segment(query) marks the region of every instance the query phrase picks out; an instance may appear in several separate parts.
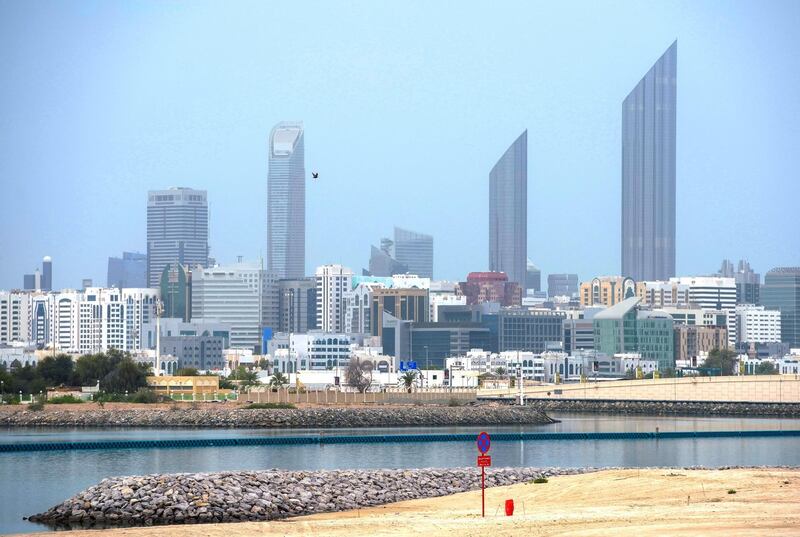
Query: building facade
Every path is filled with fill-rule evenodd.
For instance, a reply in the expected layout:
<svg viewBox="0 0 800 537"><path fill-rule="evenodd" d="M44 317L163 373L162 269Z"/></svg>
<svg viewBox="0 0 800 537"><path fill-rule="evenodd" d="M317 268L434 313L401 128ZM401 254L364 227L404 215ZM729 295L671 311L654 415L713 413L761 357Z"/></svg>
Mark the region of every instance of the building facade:
<svg viewBox="0 0 800 537"><path fill-rule="evenodd" d="M172 263L165 266L161 276L159 285L161 298L163 306L163 316L173 318L180 318L187 322L191 320L191 272L188 267L176 263Z"/></svg>
<svg viewBox="0 0 800 537"><path fill-rule="evenodd" d="M761 304L768 309L781 311L781 338L783 342L787 343L793 348L800 348L800 267L783 267L770 270L765 276L764 284L761 288Z"/></svg>
<svg viewBox="0 0 800 537"><path fill-rule="evenodd" d="M579 287L578 274L573 274L561 273L559 274L552 274L548 275L548 297L554 297L559 296L578 297Z"/></svg>
<svg viewBox="0 0 800 537"><path fill-rule="evenodd" d="M341 265L332 264L317 267L315 274L316 282L316 325L322 332L335 332L340 333L344 332L345 320L345 294L352 289L352 282L353 274L352 270Z"/></svg>
<svg viewBox="0 0 800 537"><path fill-rule="evenodd" d="M539 353L549 350L562 350L563 322L566 317L565 312L539 309L539 310L516 308L501 308L498 313L482 315L482 324L488 327L493 338L491 346L482 348L496 352L515 351L527 351Z"/></svg>
<svg viewBox="0 0 800 537"><path fill-rule="evenodd" d="M723 326L710 326L679 324L674 325L674 349L676 362L687 361L694 367L702 363L704 359L698 359L714 349L728 349L727 329Z"/></svg>
<svg viewBox="0 0 800 537"><path fill-rule="evenodd" d="M742 259L738 261L738 266L734 267L733 263L726 258L722 263L721 268L717 275L724 277L734 277L737 289L737 304L759 304L760 296L760 287L761 281L760 274L754 272L747 261Z"/></svg>
<svg viewBox="0 0 800 537"><path fill-rule="evenodd" d="M622 180L621 257L622 275L638 281L653 280L665 280L675 275L676 156L676 106L677 40L669 47L624 100L622 106Z"/></svg>
<svg viewBox="0 0 800 537"><path fill-rule="evenodd" d="M726 326L728 330L729 346L734 347L737 341L736 324L736 286L734 278L707 276L694 277L694 276L670 278L670 283L688 287L688 296L689 304L705 309L714 310L722 310L726 312L727 318Z"/></svg>
<svg viewBox="0 0 800 537"><path fill-rule="evenodd" d="M305 209L304 129L302 122L280 122L272 129L269 140L269 166L267 192L267 234L268 270L274 273L278 279L293 279L305 277Z"/></svg>
<svg viewBox="0 0 800 537"><path fill-rule="evenodd" d="M636 295L636 283L630 278L619 276L603 276L595 278L588 282L581 283L580 288L580 305L584 307L599 306L599 305L612 306Z"/></svg>
<svg viewBox="0 0 800 537"><path fill-rule="evenodd" d="M406 271L424 278L433 278L433 262L434 258L433 245L433 236L396 227L394 229L394 259L402 266L408 267ZM403 273L401 272L395 272L394 274Z"/></svg>
<svg viewBox="0 0 800 537"><path fill-rule="evenodd" d="M507 274L509 281L518 283L523 288L526 284L527 236L527 129L511 145L492 169L489 178L489 270L493 272L503 272Z"/></svg>
<svg viewBox="0 0 800 537"><path fill-rule="evenodd" d="M429 323L429 302L427 289L413 288L373 288L371 294L371 309L370 318L371 334L380 338L383 334L383 317L386 312L397 319L419 323Z"/></svg>
<svg viewBox="0 0 800 537"><path fill-rule="evenodd" d="M147 255L136 252L123 252L122 257L109 257L107 268L107 287L126 288L143 288L148 287L147 276Z"/></svg>
<svg viewBox="0 0 800 537"><path fill-rule="evenodd" d="M782 341L781 334L781 312L777 310L769 310L762 306L757 306L750 304L736 305L737 335L737 343L773 343Z"/></svg>
<svg viewBox="0 0 800 537"><path fill-rule="evenodd" d="M170 355L177 360L177 368L194 368L202 371L221 370L225 368L226 363L223 355L224 341L222 337L206 335L187 335L183 336L162 336L160 340L161 355Z"/></svg>
<svg viewBox="0 0 800 537"><path fill-rule="evenodd" d="M0 345L7 345L11 343L26 343L31 341L29 336L30 314L30 297L29 293L0 291Z"/></svg>
<svg viewBox="0 0 800 537"><path fill-rule="evenodd" d="M182 187L148 192L147 213L147 286L153 288L159 287L161 274L167 264L176 263L193 268L198 265L204 267L208 265L209 246L208 203L206 191Z"/></svg>
<svg viewBox="0 0 800 537"><path fill-rule="evenodd" d="M301 278L297 279L286 279L278 281L279 295L279 332L302 333L316 329L317 312L316 307L317 302L316 295L316 280L312 278Z"/></svg>
<svg viewBox="0 0 800 537"><path fill-rule="evenodd" d="M501 272L472 272L468 274L466 282L459 282L457 294L465 296L468 305L490 302L495 302L507 307L520 306L522 298L522 287L518 282L510 281L507 275Z"/></svg>

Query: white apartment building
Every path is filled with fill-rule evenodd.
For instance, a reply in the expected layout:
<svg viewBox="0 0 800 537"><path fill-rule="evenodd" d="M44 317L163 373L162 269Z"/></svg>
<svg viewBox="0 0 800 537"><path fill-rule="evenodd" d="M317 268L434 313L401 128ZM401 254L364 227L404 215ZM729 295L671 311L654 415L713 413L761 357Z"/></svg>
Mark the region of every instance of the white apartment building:
<svg viewBox="0 0 800 537"><path fill-rule="evenodd" d="M753 343L769 343L781 341L781 312L778 310L767 310L765 307L746 304L736 306L737 332L738 342Z"/></svg>
<svg viewBox="0 0 800 537"><path fill-rule="evenodd" d="M656 308L678 305L685 305L689 303L690 287L688 284L669 281L644 281L636 283L636 293L642 300L640 304L646 305Z"/></svg>
<svg viewBox="0 0 800 537"><path fill-rule="evenodd" d="M352 270L341 265L333 264L318 267L315 272L317 293L317 327L323 332L329 332L342 333L345 328L345 293L351 290L353 274Z"/></svg>
<svg viewBox="0 0 800 537"><path fill-rule="evenodd" d="M15 342L29 342L30 306L29 293L21 292L13 292L0 291L0 345Z"/></svg>
<svg viewBox="0 0 800 537"><path fill-rule="evenodd" d="M467 297L463 295L458 296L454 294L432 294L429 296L430 316L431 322L438 322L438 314L439 306L466 305L467 303Z"/></svg>
<svg viewBox="0 0 800 537"><path fill-rule="evenodd" d="M74 345L74 328L67 320L67 316L77 314L77 349L68 349L83 354L107 351L112 348L130 352L137 352L141 350L140 336L143 325L155 317L156 303L159 297L159 291L155 289L132 288L124 289L89 287L83 293L73 292L59 293L55 294L54 312L52 326L58 331L55 333L57 349L68 351L63 345Z"/></svg>
<svg viewBox="0 0 800 537"><path fill-rule="evenodd" d="M736 289L735 278L729 277L703 276L670 277L669 283L688 286L688 296L690 304L704 309L722 310L726 311L729 343L732 347L737 343L736 322Z"/></svg>
<svg viewBox="0 0 800 537"><path fill-rule="evenodd" d="M240 263L194 270L192 274L192 319L212 319L230 327L230 347L254 349L261 346L262 330L265 326L277 329L279 318L279 290L274 273L264 270L260 263Z"/></svg>
<svg viewBox="0 0 800 537"><path fill-rule="evenodd" d="M347 291L343 294L343 298L345 310L345 316L344 331L347 333L354 333L369 334L371 330L371 307L373 290L377 288L385 288L385 284L378 282L360 282L354 289Z"/></svg>

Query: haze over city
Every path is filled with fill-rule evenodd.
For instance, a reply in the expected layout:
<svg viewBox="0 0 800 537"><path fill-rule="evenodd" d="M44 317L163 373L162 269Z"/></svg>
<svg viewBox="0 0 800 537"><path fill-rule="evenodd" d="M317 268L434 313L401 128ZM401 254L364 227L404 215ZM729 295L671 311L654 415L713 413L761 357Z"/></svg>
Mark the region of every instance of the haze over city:
<svg viewBox="0 0 800 537"><path fill-rule="evenodd" d="M53 288L80 287L82 277L104 283L107 258L125 251L146 251L146 191L181 186L208 190L211 255L220 262L266 257L266 201L268 133L279 120L304 121L307 181L306 274L322 263L341 263L358 271L367 265L370 246L399 226L433 235L436 279L461 280L469 270L487 270L488 171L523 130L528 129L528 257L546 273L573 272L585 280L598 274L620 274L620 114L622 100L669 45L678 40L676 256L678 274L712 274L723 258L748 259L756 272L797 264L800 241L796 216L800 131L800 59L794 35L800 21L800 6L793 2L717 3L502 4L354 3L245 4L247 9L227 10L220 4L36 2L0 4L0 61L5 77L0 93L0 181L2 190L0 288L16 288L47 254L54 259Z"/></svg>

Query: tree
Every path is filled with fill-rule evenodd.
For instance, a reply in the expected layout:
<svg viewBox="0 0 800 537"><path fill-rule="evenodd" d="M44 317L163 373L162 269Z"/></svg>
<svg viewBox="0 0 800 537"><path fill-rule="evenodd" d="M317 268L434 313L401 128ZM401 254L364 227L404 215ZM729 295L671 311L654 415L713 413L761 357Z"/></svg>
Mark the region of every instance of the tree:
<svg viewBox="0 0 800 537"><path fill-rule="evenodd" d="M777 374L778 372L773 362L769 361L763 361L755 367L754 373L757 375L770 375Z"/></svg>
<svg viewBox="0 0 800 537"><path fill-rule="evenodd" d="M704 368L714 368L720 370L720 375L727 376L733 375L736 363L736 354L734 351L727 349L712 349L709 353L703 365Z"/></svg>
<svg viewBox="0 0 800 537"><path fill-rule="evenodd" d="M289 379L284 375L280 372L276 371L271 377L269 382L269 386L280 389L283 386L289 383Z"/></svg>
<svg viewBox="0 0 800 537"><path fill-rule="evenodd" d="M240 386L251 386L260 384L257 373L250 371L244 366L240 365L228 377L229 380L235 380L239 381Z"/></svg>
<svg viewBox="0 0 800 537"><path fill-rule="evenodd" d="M198 370L196 368L186 367L185 368L181 368L176 371L175 375L178 376L198 376L199 374Z"/></svg>
<svg viewBox="0 0 800 537"><path fill-rule="evenodd" d="M269 366L269 362L266 358L262 358L258 361L258 365L259 369L263 370L267 370Z"/></svg>
<svg viewBox="0 0 800 537"><path fill-rule="evenodd" d="M71 356L64 354L60 354L54 357L49 355L39 361L37 366L38 374L49 384L55 386L69 384L72 379L73 373L73 362Z"/></svg>
<svg viewBox="0 0 800 537"><path fill-rule="evenodd" d="M361 393L366 392L372 381L372 362L368 361L362 362L356 358L355 359L351 359L345 372L345 378L348 385L354 387Z"/></svg>
<svg viewBox="0 0 800 537"><path fill-rule="evenodd" d="M105 353L100 353L82 356L76 360L73 383L85 386L95 385L98 381L103 379L111 373L120 363L127 356L115 349L111 349Z"/></svg>
<svg viewBox="0 0 800 537"><path fill-rule="evenodd" d="M506 374L506 369L502 367L499 367L495 369L495 373L499 376L502 376Z"/></svg>
<svg viewBox="0 0 800 537"><path fill-rule="evenodd" d="M139 388L147 387L146 377L149 367L143 364L138 364L128 357L125 357L114 369L101 380L101 387L103 391L113 393L136 392Z"/></svg>
<svg viewBox="0 0 800 537"><path fill-rule="evenodd" d="M417 373L414 371L408 371L402 375L401 379L408 393L411 393L414 382L417 377Z"/></svg>

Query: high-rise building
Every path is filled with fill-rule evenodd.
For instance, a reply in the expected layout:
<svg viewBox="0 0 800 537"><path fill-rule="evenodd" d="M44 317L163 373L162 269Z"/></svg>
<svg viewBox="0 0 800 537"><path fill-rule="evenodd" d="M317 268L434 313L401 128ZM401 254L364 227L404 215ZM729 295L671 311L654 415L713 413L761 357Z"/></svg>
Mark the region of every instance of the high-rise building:
<svg viewBox="0 0 800 537"><path fill-rule="evenodd" d="M482 315L482 324L489 327L491 333L496 339L497 348L490 349L496 352L513 351L527 351L539 353L554 349L561 350L563 338L562 328L566 313L559 311L537 309L503 308L496 314Z"/></svg>
<svg viewBox="0 0 800 537"><path fill-rule="evenodd" d="M665 280L675 275L676 121L677 40L675 41L659 59L624 100L622 107L622 204L621 245L622 275L637 280Z"/></svg>
<svg viewBox="0 0 800 537"><path fill-rule="evenodd" d="M788 343L793 348L800 348L800 267L779 267L771 270L766 274L764 284L761 288L761 304L768 309L780 310L781 315L781 338L784 343Z"/></svg>
<svg viewBox="0 0 800 537"><path fill-rule="evenodd" d="M29 294L22 292L10 292L0 291L0 345L15 342L28 342L28 327L30 323L30 307Z"/></svg>
<svg viewBox="0 0 800 537"><path fill-rule="evenodd" d="M263 269L260 263L239 263L192 271L192 320L197 322L212 319L230 326L230 347L259 350L262 340L262 329L267 328L277 329L279 323L278 316L278 287L274 274Z"/></svg>
<svg viewBox="0 0 800 537"><path fill-rule="evenodd" d="M730 347L734 347L737 341L736 322L736 287L734 278L706 276L697 277L690 276L686 277L676 277L670 278L669 282L680 286L688 286L688 302L703 309L724 311L727 318L726 323Z"/></svg>
<svg viewBox="0 0 800 537"><path fill-rule="evenodd" d="M317 315L316 306L316 282L314 278L301 278L299 279L286 279L278 281L279 293L279 331L287 333L304 333L316 329L316 319Z"/></svg>
<svg viewBox="0 0 800 537"><path fill-rule="evenodd" d="M396 227L394 229L394 252L396 261L407 268L407 272L417 275L421 277L429 278L433 278L433 236Z"/></svg>
<svg viewBox="0 0 800 537"><path fill-rule="evenodd" d="M268 270L274 273L278 279L292 279L305 277L305 178L304 155L304 130L302 122L280 122L271 131L269 142L269 164L267 194L267 236Z"/></svg>
<svg viewBox="0 0 800 537"><path fill-rule="evenodd" d="M41 291L52 291L52 260L50 256L44 256L42 263L41 286Z"/></svg>
<svg viewBox="0 0 800 537"><path fill-rule="evenodd" d="M526 266L526 289L538 292L541 290L541 270L528 258Z"/></svg>
<svg viewBox="0 0 800 537"><path fill-rule="evenodd" d="M745 260L739 260L738 267L734 267L733 263L729 260L725 259L722 263L721 268L717 275L724 277L732 277L735 279L737 291L737 304L758 304L760 295L760 284L761 280L760 275L752 270L749 263Z"/></svg>
<svg viewBox="0 0 800 537"><path fill-rule="evenodd" d="M107 268L107 287L128 288L143 288L148 286L147 279L147 255L136 252L123 252L122 257L109 257Z"/></svg>
<svg viewBox="0 0 800 537"><path fill-rule="evenodd" d="M487 302L496 302L503 306L520 306L522 294L521 284L514 281L509 281L509 277L503 272L472 272L468 274L466 282L458 282L457 294L465 296L467 305L477 304Z"/></svg>
<svg viewBox="0 0 800 537"><path fill-rule="evenodd" d="M366 272L371 276L382 277L390 277L395 274L402 274L409 271L408 266L401 263L394 258L393 253L393 241L386 239L381 239L381 249L371 246L371 253L369 261L369 268Z"/></svg>
<svg viewBox="0 0 800 537"><path fill-rule="evenodd" d="M563 296L574 297L578 295L579 288L578 275L574 274L560 273L562 274L552 274L548 275L548 297Z"/></svg>
<svg viewBox="0 0 800 537"><path fill-rule="evenodd" d="M322 332L344 332L345 318L346 293L352 289L352 283L353 273L351 269L335 264L317 267L315 274L316 279L317 317L316 325Z"/></svg>
<svg viewBox="0 0 800 537"><path fill-rule="evenodd" d="M187 266L193 269L198 265L204 267L208 266L209 245L208 204L206 191L182 187L174 187L167 190L149 191L147 207L147 285L152 288L157 288L164 268L167 264L174 263Z"/></svg>
<svg viewBox="0 0 800 537"><path fill-rule="evenodd" d="M489 270L493 272L503 272L507 274L509 281L518 283L523 288L526 284L527 236L527 129L511 145L490 172L489 191Z"/></svg>
<svg viewBox="0 0 800 537"><path fill-rule="evenodd" d="M192 274L188 267L173 263L165 266L161 276L159 285L163 307L163 316L170 318L179 318L186 322L191 321Z"/></svg>
<svg viewBox="0 0 800 537"><path fill-rule="evenodd" d="M371 333L375 336L382 336L383 322L384 313L388 313L397 319L418 322L429 322L429 293L427 289L413 288L374 288L372 291L370 320L371 324Z"/></svg>
<svg viewBox="0 0 800 537"><path fill-rule="evenodd" d="M757 306L750 304L736 305L737 331L737 343L772 343L781 342L781 312L776 310L769 310L762 306Z"/></svg>

